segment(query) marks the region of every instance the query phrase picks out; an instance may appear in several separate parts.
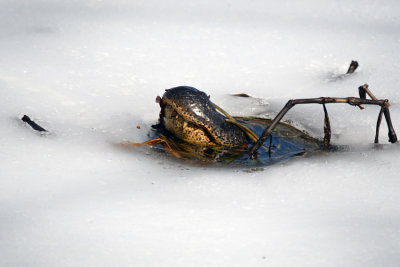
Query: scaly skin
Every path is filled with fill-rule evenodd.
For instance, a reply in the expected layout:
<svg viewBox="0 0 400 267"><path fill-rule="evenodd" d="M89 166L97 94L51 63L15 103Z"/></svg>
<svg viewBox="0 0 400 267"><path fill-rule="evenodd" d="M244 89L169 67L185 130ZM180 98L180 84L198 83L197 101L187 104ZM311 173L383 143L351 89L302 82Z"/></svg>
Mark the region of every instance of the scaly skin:
<svg viewBox="0 0 400 267"><path fill-rule="evenodd" d="M192 87L185 86L175 87L176 88L167 89L162 98L157 98L161 108L160 117L160 123L168 131L180 139L189 143L202 146L213 146L217 145L221 146L232 147L244 146L248 144L245 134L241 129L234 125L225 121L226 117L217 111L205 93Z"/></svg>

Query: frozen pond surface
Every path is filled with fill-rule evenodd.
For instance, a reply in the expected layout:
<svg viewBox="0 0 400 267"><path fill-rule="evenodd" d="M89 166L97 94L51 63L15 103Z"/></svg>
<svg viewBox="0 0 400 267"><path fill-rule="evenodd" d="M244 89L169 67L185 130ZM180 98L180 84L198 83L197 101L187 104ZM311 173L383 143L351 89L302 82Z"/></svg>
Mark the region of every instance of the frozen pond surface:
<svg viewBox="0 0 400 267"><path fill-rule="evenodd" d="M396 1L252 1L145 1L10 1L2 0L0 7L0 266L397 266L400 261L400 146L387 143L386 123L382 123L380 145L372 145L379 108L369 106L364 110L346 105L327 105L331 119L333 144L349 146L347 150L298 158L257 170L197 167L152 152L121 149L114 144L123 141L146 141L151 125L157 121L159 107L154 101L165 89L181 85L193 86L210 94L212 100L236 116L271 116L282 108L288 99L325 96L357 96L357 87L367 82L377 98L390 98L393 126L400 132L400 4ZM318 138L323 136L323 107L310 105L293 108L286 118ZM18 120L24 113L52 132L42 137ZM351 77L341 78L352 58L360 62L360 68ZM238 101L231 97L231 93L246 93L256 98Z"/></svg>

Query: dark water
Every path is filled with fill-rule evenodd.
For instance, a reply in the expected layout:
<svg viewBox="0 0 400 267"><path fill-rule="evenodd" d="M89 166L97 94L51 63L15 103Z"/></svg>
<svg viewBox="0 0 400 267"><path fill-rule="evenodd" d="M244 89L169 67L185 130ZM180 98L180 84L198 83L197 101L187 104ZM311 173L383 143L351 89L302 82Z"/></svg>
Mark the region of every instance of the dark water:
<svg viewBox="0 0 400 267"><path fill-rule="evenodd" d="M272 139L268 139L258 151L258 156L255 160L250 159L247 153L244 157L237 161L238 164L253 165L267 165L279 162L297 156L301 156L321 149L322 142L310 136L294 127L284 123L279 123L272 135ZM262 119L240 119L239 121L253 130L257 136L261 136L264 129L268 127L271 122L270 120Z"/></svg>
<svg viewBox="0 0 400 267"><path fill-rule="evenodd" d="M191 165L204 165L219 166L242 167L258 167L273 164L284 161L297 156L302 156L320 150L322 146L322 142L312 137L290 125L281 122L274 131L271 139L267 139L263 146L258 151L258 157L255 159L249 159L248 150L252 145L252 141L249 145L247 149L232 149L228 150L219 147L211 148L203 148L180 142L172 137L166 137L167 142L174 151L175 155L180 157L179 161L184 161ZM257 136L260 136L266 127L272 122L266 119L250 118L235 118L240 122L253 130ZM155 149L159 151L168 151L159 144Z"/></svg>

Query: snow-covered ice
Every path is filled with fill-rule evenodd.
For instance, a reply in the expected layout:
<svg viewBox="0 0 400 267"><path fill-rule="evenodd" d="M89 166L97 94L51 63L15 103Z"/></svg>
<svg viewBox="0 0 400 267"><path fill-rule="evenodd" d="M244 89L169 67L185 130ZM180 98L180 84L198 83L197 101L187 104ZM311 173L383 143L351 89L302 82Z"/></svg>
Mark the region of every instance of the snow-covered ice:
<svg viewBox="0 0 400 267"><path fill-rule="evenodd" d="M299 1L180 1L174 0L100 1L0 0L0 266L398 266L400 259L400 147L387 142L386 123L382 122L380 146L372 145L379 108L370 106L363 110L347 105L328 105L334 144L349 146L345 150L332 153L320 153L256 170L190 166L154 151L121 149L114 144L127 140L139 142L147 140L151 125L157 121L159 108L154 100L164 89L180 85L191 85L210 94L212 100L234 115L272 116L288 99L325 96L357 96L357 87L367 82L377 98L390 98L393 126L400 132L400 5L398 1L319 1L315 0ZM316 137L322 138L323 114L321 105L294 107L287 118ZM26 114L52 133L48 135L39 135L18 119ZM360 67L354 75L339 79L353 59L359 61ZM256 98L239 102L232 98L231 93L246 93Z"/></svg>

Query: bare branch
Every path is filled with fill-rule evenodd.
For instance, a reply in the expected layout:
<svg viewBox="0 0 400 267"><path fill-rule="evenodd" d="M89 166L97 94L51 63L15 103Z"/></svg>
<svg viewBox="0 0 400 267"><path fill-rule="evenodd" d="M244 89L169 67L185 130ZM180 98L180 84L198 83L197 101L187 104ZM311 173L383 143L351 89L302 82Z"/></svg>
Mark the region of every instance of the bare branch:
<svg viewBox="0 0 400 267"><path fill-rule="evenodd" d="M259 139L250 150L249 153L251 158L255 158L257 151L266 140L271 136L272 132L277 125L288 111L294 106L298 104L313 104L311 103L319 104L342 103L347 103L354 106L358 106L367 104L370 105L377 105L385 108L383 111L386 119L389 131L389 141L393 143L397 142L397 137L394 130L391 122L389 110L387 106L388 100L373 100L351 97L345 98L323 97L318 98L300 99L289 100L281 111L277 115L274 119L269 127L265 129L263 133Z"/></svg>

